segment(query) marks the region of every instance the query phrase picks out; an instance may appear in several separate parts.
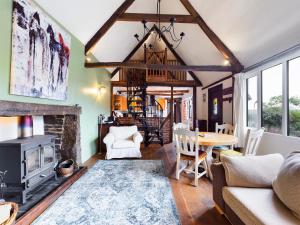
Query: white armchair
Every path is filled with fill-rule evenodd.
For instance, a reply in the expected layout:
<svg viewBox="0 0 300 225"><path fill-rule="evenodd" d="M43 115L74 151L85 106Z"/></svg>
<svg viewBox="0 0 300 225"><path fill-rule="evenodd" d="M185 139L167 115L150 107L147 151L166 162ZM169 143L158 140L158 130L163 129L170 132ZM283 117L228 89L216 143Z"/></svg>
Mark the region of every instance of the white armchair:
<svg viewBox="0 0 300 225"><path fill-rule="evenodd" d="M107 150L106 159L119 158L141 158L140 145L143 140L143 139L142 135L138 132L137 127L138 126L126 126L116 127L112 126L111 128L110 126L109 132L102 141L106 144Z"/></svg>

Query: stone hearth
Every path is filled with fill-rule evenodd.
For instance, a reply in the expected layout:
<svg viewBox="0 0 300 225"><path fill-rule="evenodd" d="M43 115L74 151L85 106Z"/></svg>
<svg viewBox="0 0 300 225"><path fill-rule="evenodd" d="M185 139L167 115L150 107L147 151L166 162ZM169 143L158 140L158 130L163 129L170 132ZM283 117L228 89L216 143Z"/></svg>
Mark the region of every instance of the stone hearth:
<svg viewBox="0 0 300 225"><path fill-rule="evenodd" d="M52 134L57 136L55 141L56 153L58 160L63 159L74 159L78 164L82 163L81 160L80 130L80 121L81 107L75 106L71 106L49 105L41 104L25 103L6 101L0 101L0 116L22 116L26 115L39 116L44 116L45 134Z"/></svg>

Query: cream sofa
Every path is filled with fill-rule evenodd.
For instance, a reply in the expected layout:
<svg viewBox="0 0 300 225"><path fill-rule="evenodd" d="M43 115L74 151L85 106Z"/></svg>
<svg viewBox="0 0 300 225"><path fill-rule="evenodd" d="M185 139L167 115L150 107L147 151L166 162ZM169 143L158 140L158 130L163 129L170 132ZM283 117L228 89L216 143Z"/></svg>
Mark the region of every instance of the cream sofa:
<svg viewBox="0 0 300 225"><path fill-rule="evenodd" d="M283 160L277 154L273 154L266 159L253 161L247 165L245 160L234 164L235 162L228 165L225 162L213 164L211 168L213 176L213 197L216 204L216 208L227 217L231 224L236 225L300 225L300 220L294 215L292 211L283 204L272 189L272 182L276 177ZM251 160L259 156L252 156Z"/></svg>
<svg viewBox="0 0 300 225"><path fill-rule="evenodd" d="M107 149L106 159L119 158L141 158L140 145L143 140L142 136L138 131L137 126L123 126L117 127L114 126L110 127L109 132L105 137L103 141L106 145Z"/></svg>

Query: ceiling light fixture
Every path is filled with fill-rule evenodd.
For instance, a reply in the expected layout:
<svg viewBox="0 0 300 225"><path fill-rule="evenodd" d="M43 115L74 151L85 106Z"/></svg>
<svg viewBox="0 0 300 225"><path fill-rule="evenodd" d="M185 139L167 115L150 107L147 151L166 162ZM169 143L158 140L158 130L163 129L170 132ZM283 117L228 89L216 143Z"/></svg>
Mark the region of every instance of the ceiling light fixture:
<svg viewBox="0 0 300 225"><path fill-rule="evenodd" d="M223 63L226 67L227 66L230 64L230 61L226 59L225 59Z"/></svg>
<svg viewBox="0 0 300 225"><path fill-rule="evenodd" d="M162 26L161 23L161 0L157 0L157 10L158 24L158 28L160 31L160 33L158 33L155 31L154 30L155 35L154 42L152 45L153 48L155 48L155 45L156 41L161 39L161 34L168 34L173 43L172 44L173 49L176 49L181 43L186 33L182 32L178 35L180 36L176 35L174 24L176 23L176 18L174 17L173 16L170 20L170 24L167 26ZM143 25L144 33L143 37L144 36L145 38L146 33L150 32L150 30L147 26L147 22L145 19L141 21ZM135 34L134 36L137 40L139 43L140 39L140 38L138 34Z"/></svg>

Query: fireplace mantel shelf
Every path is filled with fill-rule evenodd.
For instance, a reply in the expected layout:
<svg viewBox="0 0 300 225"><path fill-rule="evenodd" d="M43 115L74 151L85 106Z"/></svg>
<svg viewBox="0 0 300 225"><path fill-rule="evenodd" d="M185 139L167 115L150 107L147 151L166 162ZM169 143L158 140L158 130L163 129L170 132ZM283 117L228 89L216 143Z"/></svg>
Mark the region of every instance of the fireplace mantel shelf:
<svg viewBox="0 0 300 225"><path fill-rule="evenodd" d="M4 101L0 100L0 116L16 116L31 115L35 116L36 115L77 115L77 116L81 114L81 107L79 106L73 106L57 105L41 104L29 103L25 103L9 101Z"/></svg>

